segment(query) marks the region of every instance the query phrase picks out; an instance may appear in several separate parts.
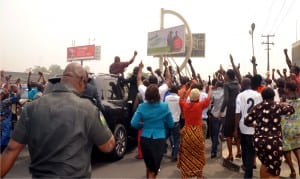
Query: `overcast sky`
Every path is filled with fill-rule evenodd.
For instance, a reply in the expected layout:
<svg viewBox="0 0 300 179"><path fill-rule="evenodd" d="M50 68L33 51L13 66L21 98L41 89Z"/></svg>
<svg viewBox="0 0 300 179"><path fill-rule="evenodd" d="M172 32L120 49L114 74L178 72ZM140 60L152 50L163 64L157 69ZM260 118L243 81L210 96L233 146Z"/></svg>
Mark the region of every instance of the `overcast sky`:
<svg viewBox="0 0 300 179"><path fill-rule="evenodd" d="M252 72L250 60L252 54L251 37L249 33L251 23L255 23L254 38L255 55L258 62L258 73L265 74L267 66L267 56L266 45L261 45L268 40L261 35L276 35L269 40L275 43L270 52L270 68L282 69L286 67L283 49L288 48L290 56L292 44L300 37L300 1L294 0L162 0L81 0L0 0L0 69L11 71L25 71L28 67L41 66L48 67L53 64L59 64L63 69L66 65L66 48L72 46L72 40L75 40L75 45L86 45L90 42L101 46L101 61L86 61L83 66L88 65L93 73L108 72L109 65L113 62L114 56L119 55L122 61L130 60L135 49L139 52L135 62L128 70L129 71L142 60L146 66L151 65L158 68L158 59L147 55L147 33L160 29L160 14L161 8L175 11L182 15L189 25L193 33L206 33L206 54L204 58L191 58L196 70L203 78L217 70L221 63L227 69L230 63L228 54L232 54L236 62L241 64L241 73ZM184 24L177 17L170 15L165 15L165 28L176 26ZM178 64L182 64L182 59L176 59Z"/></svg>

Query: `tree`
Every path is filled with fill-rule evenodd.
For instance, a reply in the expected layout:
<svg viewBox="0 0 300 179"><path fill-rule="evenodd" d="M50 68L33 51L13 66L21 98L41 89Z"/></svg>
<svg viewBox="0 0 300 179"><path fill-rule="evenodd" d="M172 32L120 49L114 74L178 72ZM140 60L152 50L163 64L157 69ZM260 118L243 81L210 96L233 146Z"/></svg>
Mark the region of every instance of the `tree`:
<svg viewBox="0 0 300 179"><path fill-rule="evenodd" d="M46 67L36 66L32 69L32 73L38 74L38 72L41 72L45 74L49 72L48 71Z"/></svg>
<svg viewBox="0 0 300 179"><path fill-rule="evenodd" d="M58 65L54 64L50 66L48 70L49 71L49 75L52 76L57 75L61 75L63 73L63 69Z"/></svg>
<svg viewBox="0 0 300 179"><path fill-rule="evenodd" d="M84 69L89 73L90 71L90 67L86 65L85 67L84 65Z"/></svg>

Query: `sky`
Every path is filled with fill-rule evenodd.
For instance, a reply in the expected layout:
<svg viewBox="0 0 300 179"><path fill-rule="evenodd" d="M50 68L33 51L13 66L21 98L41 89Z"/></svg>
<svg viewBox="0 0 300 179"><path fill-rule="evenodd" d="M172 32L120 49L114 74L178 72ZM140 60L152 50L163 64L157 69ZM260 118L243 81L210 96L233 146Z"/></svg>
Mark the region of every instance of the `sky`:
<svg viewBox="0 0 300 179"><path fill-rule="evenodd" d="M107 73L110 65L113 61L115 56L120 56L121 61L128 61L133 55L135 49L139 52L133 64L126 69L128 73L142 61L146 67L151 65L154 69L158 67L158 58L147 55L147 34L160 29L160 18L161 8L177 12L187 21L192 33L206 33L205 52L205 57L198 57L192 58L192 64L204 80L219 68L220 63L226 69L230 68L229 54L232 54L236 64L240 63L240 69L242 74L253 71L250 61L252 54L251 36L249 32L252 23L255 23L255 28L253 33L254 51L258 64L257 68L259 73L265 75L267 68L267 46L262 44L268 39L261 35L276 35L269 40L275 44L270 46L270 68L281 69L287 67L282 49L287 48L290 56L292 46L300 37L300 1L294 0L160 0L48 0L0 0L0 69L7 71L18 71L23 72L30 67L39 66L48 67L53 64L60 65L63 69L67 64L67 47L73 46L71 41L75 41L75 46L94 44L101 47L101 60L83 61L83 66L89 66L91 71L95 73ZM184 23L175 16L168 14L164 16L164 28L178 26ZM179 65L182 63L184 58L177 58L173 60Z"/></svg>

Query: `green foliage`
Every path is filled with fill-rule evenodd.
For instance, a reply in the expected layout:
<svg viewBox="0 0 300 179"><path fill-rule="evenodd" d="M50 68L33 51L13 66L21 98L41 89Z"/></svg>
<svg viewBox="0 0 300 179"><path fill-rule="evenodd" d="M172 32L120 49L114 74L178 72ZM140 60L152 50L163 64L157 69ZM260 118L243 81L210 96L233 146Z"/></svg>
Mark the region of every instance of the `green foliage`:
<svg viewBox="0 0 300 179"><path fill-rule="evenodd" d="M57 75L61 75L63 73L63 69L58 65L54 64L50 66L48 72L49 70L49 75L52 76Z"/></svg>

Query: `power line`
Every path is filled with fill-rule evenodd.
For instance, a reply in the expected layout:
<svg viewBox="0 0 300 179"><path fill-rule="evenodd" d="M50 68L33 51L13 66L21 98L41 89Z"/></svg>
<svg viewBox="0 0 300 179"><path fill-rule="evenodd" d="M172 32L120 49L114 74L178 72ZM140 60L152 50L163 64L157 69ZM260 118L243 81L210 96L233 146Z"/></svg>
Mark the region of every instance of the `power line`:
<svg viewBox="0 0 300 179"><path fill-rule="evenodd" d="M289 7L288 8L288 9L283 17L282 17L280 22L275 29L273 33L274 34L275 34L281 25L283 21L287 16L293 6L295 2L295 0L293 0Z"/></svg>
<svg viewBox="0 0 300 179"><path fill-rule="evenodd" d="M268 24L271 12L272 11L275 0L273 0L271 5L268 10L268 14L266 19L266 23L265 21L264 25L262 29L263 31L264 32L267 25Z"/></svg>
<svg viewBox="0 0 300 179"><path fill-rule="evenodd" d="M286 1L287 0L284 0L284 1L281 7L279 12L274 20L274 22L272 26L271 27L270 31L269 32L273 31L273 29L277 23L280 16L284 7L285 7Z"/></svg>
<svg viewBox="0 0 300 179"><path fill-rule="evenodd" d="M266 42L262 42L263 46L265 43L267 46L266 51L267 49L267 70L269 73L270 69L269 56L270 46L268 45L272 44L270 45L274 45L274 43L269 41L270 36L271 37L274 37L276 35L271 35L267 34L269 35L262 35L262 37L266 37L267 39L267 41Z"/></svg>

